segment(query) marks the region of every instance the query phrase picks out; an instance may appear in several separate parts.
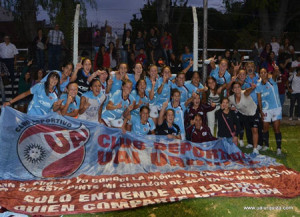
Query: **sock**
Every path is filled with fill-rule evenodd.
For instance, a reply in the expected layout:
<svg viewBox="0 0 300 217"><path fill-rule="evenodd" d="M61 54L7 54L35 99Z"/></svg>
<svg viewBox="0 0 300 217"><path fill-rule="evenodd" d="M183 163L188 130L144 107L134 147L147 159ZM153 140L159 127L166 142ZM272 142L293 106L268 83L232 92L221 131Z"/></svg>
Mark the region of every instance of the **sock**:
<svg viewBox="0 0 300 217"><path fill-rule="evenodd" d="M281 131L280 133L275 133L275 137L277 146L277 149L281 149L281 145L282 137Z"/></svg>
<svg viewBox="0 0 300 217"><path fill-rule="evenodd" d="M269 132L263 132L263 141L265 145L265 146L269 147Z"/></svg>

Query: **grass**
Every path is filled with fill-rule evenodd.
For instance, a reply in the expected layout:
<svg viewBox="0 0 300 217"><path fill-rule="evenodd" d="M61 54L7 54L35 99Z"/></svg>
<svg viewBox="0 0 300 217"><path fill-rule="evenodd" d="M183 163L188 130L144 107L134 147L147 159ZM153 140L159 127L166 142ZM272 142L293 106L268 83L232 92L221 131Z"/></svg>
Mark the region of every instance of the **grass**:
<svg viewBox="0 0 300 217"><path fill-rule="evenodd" d="M237 198L219 197L212 197L214 198L196 199L190 199L174 203L155 205L128 210L103 213L69 215L73 217L75 216L112 217L118 216L127 217L141 217L145 216L154 217L170 217L177 216L181 217L188 216L206 216L213 217L228 216L251 217L255 216L264 217L285 217L300 216L300 197L289 199L284 199L271 197L265 198L259 198L241 197ZM267 155L276 158L281 163L288 167L298 171L300 171L300 141L299 137L300 133L300 126L281 125L281 128L283 141L282 142L282 150L283 154L280 158L276 156L276 150L275 137L271 128L270 131L270 149L264 153ZM273 208L273 210L245 210L244 207L251 207L264 207ZM242 150L246 153L250 153L250 150L243 148Z"/></svg>

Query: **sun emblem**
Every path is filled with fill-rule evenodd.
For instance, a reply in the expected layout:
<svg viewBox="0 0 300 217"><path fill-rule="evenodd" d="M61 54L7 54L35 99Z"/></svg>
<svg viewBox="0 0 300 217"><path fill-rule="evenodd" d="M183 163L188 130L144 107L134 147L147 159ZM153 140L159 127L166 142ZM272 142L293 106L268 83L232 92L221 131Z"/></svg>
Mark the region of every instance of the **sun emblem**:
<svg viewBox="0 0 300 217"><path fill-rule="evenodd" d="M34 164L39 163L45 159L46 155L46 153L43 147L42 147L38 144L29 144L24 151L25 159L30 162Z"/></svg>

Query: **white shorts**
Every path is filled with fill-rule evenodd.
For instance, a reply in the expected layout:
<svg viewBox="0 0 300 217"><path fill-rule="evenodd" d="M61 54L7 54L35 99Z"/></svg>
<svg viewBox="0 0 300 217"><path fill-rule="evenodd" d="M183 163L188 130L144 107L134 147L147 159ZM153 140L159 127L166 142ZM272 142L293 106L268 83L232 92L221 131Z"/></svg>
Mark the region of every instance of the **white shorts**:
<svg viewBox="0 0 300 217"><path fill-rule="evenodd" d="M121 128L123 124L123 120L122 118L120 119L112 119L114 120L106 119L102 119L106 124L109 128L110 127Z"/></svg>
<svg viewBox="0 0 300 217"><path fill-rule="evenodd" d="M154 105L149 104L151 105L149 106L150 110L150 117L153 118L158 118L159 116L158 110L158 106Z"/></svg>
<svg viewBox="0 0 300 217"><path fill-rule="evenodd" d="M263 110L264 118L264 122L269 122L279 120L283 119L282 118L282 108L281 107L277 108L268 110Z"/></svg>

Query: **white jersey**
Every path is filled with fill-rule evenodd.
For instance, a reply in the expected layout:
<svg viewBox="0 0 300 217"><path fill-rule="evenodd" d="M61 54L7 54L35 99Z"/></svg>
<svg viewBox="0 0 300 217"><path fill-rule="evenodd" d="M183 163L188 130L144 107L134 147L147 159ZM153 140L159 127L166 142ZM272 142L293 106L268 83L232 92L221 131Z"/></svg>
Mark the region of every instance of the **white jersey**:
<svg viewBox="0 0 300 217"><path fill-rule="evenodd" d="M257 107L256 103L255 103L250 95L249 96L245 96L244 91L241 92L241 97L240 102L237 103L234 95L231 95L229 98L230 104L235 106L236 109L242 114L247 116L251 116L255 115L257 108Z"/></svg>

